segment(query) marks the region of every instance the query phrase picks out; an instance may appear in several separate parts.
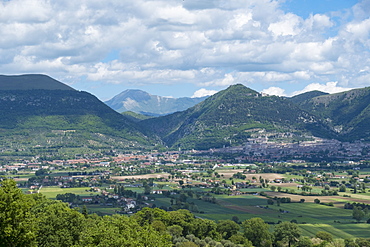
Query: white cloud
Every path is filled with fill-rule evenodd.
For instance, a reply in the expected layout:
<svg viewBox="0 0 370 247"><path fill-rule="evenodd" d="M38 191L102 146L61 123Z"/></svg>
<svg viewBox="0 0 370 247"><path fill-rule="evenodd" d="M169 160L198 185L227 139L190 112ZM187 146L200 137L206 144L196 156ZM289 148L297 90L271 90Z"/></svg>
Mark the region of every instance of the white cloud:
<svg viewBox="0 0 370 247"><path fill-rule="evenodd" d="M11 1L2 1L0 4L0 22L17 23L41 23L50 20L51 16L51 10L50 6L46 1L30 0L25 1L17 0Z"/></svg>
<svg viewBox="0 0 370 247"><path fill-rule="evenodd" d="M334 25L333 21L331 21L329 16L320 14L311 15L313 14L311 14L308 19L305 20L304 25L307 30L316 31L320 32L325 31L325 29L332 27Z"/></svg>
<svg viewBox="0 0 370 247"><path fill-rule="evenodd" d="M204 88L203 88L201 89L200 89L195 92L194 92L193 96L190 97L193 98L197 98L206 96L210 96L218 92L219 91L213 90L208 90Z"/></svg>
<svg viewBox="0 0 370 247"><path fill-rule="evenodd" d="M320 91L328 93L337 93L347 91L352 89L353 88L348 88L337 86L338 82L328 82L325 84L313 83L308 85L302 90L293 92L292 96L293 95L297 95L303 93L317 90Z"/></svg>
<svg viewBox="0 0 370 247"><path fill-rule="evenodd" d="M300 30L300 27L299 27L302 22L301 18L291 13L289 13L285 15L280 18L283 19L277 22L269 24L268 30L272 32L273 34L277 36L281 35L282 36L291 35L293 36L299 34Z"/></svg>
<svg viewBox="0 0 370 247"><path fill-rule="evenodd" d="M370 7L369 0L361 1L348 12L350 16L338 22L330 13L312 14L305 19L293 13L286 13L280 8L281 1L261 0L205 0L201 1L189 0L139 0L133 1L111 0L52 1L46 0L13 0L0 2L0 57L0 71L7 74L34 73L45 73L57 78L74 78L75 81L87 79L90 83L107 83L122 84L128 86L158 83L165 84L191 83L197 86L215 86L220 88L237 83L242 83L251 87L262 85L281 94L277 89L290 85L307 86L313 79L320 85L327 85L326 81L338 81L338 85L345 85L351 88L366 85L366 81L370 76L370 71L364 68L370 63L370 20L366 11ZM105 60L112 51L117 53L115 59Z"/></svg>
<svg viewBox="0 0 370 247"><path fill-rule="evenodd" d="M286 96L285 91L284 89L277 87L272 87L262 90L262 94L263 93L270 95L282 96Z"/></svg>

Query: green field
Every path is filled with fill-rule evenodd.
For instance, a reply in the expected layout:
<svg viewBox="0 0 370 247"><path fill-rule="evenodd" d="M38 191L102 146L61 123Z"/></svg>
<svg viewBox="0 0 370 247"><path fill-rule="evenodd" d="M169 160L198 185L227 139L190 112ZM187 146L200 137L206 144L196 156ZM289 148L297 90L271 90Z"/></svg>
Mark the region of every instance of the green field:
<svg viewBox="0 0 370 247"><path fill-rule="evenodd" d="M370 228L368 224L331 224L333 225L325 224L301 224L299 225L301 229L303 234L307 236L312 237L319 231L324 231L329 233L333 235L334 237L339 238L346 239L346 238L350 239L356 237L368 238L369 234Z"/></svg>
<svg viewBox="0 0 370 247"><path fill-rule="evenodd" d="M191 204L193 203L197 206L200 213L194 213L197 217L214 220L222 220L231 219L236 216L242 221L255 217L259 217L273 225L281 221L293 221L298 223L302 230L302 234L310 237L314 236L317 231L325 231L330 233L336 238L347 238L368 237L370 229L370 224L356 223L352 216L352 210L347 210L340 207L331 207L323 205L311 203L281 203L280 206L274 205L267 205L267 198L261 197L257 195L247 194L235 196L221 195L215 195L216 199L216 204L206 201L188 197L187 202ZM42 187L41 192L48 198L54 199L57 194L72 193L82 196L93 196L101 193L85 191L90 189L89 187L77 188L62 188L55 186L50 187ZM104 214L113 214L120 210L120 208L105 206L87 204L88 209L92 212L98 212ZM155 199L152 203L159 207L163 206L166 207L171 207L171 199L162 195L152 195ZM127 189L135 191L139 193L143 192L143 188L127 187ZM341 202L345 201L345 198L335 198L336 201ZM367 198L364 194L357 194L356 197ZM267 189L253 189L253 191L263 191ZM245 191L251 192L250 189L242 189Z"/></svg>
<svg viewBox="0 0 370 247"><path fill-rule="evenodd" d="M98 213L106 215L111 215L116 213L116 212L121 210L121 208L115 207L102 206L98 205L88 204L86 206L90 214L91 213Z"/></svg>
<svg viewBox="0 0 370 247"><path fill-rule="evenodd" d="M268 205L268 208L256 207L257 206L267 206L267 200L253 195L244 195L235 197L229 196L221 196L217 197L218 205L215 205L203 214L196 214L201 217L214 220L229 219L236 215L241 221L255 217L259 217L263 219L267 222L276 223L280 221L296 221L302 229L302 234L310 237L314 236L317 231L325 231L330 233L336 238L346 238L369 237L370 225L362 223L358 224L352 217L352 210L347 210L342 208L334 207L311 203L283 203L279 206L275 205Z"/></svg>
<svg viewBox="0 0 370 247"><path fill-rule="evenodd" d="M48 198L53 199L55 199L57 195L58 194L73 193L82 196L93 196L101 194L96 192L91 192L85 191L90 189L90 187L86 187L70 188L61 188L57 186L51 186L49 187L42 187L40 191L40 192Z"/></svg>

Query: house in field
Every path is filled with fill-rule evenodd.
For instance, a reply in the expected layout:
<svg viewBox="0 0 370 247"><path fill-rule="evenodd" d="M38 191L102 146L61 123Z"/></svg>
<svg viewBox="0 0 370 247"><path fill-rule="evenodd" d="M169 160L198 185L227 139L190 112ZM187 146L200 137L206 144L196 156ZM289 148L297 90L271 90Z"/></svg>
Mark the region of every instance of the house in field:
<svg viewBox="0 0 370 247"><path fill-rule="evenodd" d="M92 202L93 200L93 198L89 197L85 198L80 199L84 202Z"/></svg>

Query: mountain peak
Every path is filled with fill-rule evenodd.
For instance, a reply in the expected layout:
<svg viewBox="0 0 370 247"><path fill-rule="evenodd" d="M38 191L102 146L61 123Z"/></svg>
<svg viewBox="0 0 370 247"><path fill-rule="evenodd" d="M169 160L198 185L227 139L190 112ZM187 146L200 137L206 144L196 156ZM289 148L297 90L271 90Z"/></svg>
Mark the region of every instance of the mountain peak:
<svg viewBox="0 0 370 247"><path fill-rule="evenodd" d="M244 92L257 93L258 95L258 92L250 88L245 86L245 85L239 83L239 84L230 85L226 90L226 91L229 90L233 90L231 91L238 90L242 90Z"/></svg>
<svg viewBox="0 0 370 247"><path fill-rule="evenodd" d="M152 95L144 91L136 89L128 89L115 96L110 100L104 102L113 109L119 112L131 111L149 116L157 116L169 114L178 111L186 110L187 108L191 107L205 99L207 97L197 98L174 98Z"/></svg>
<svg viewBox="0 0 370 247"><path fill-rule="evenodd" d="M38 74L26 74L24 75L0 75L0 90L32 90L36 89L49 90L74 90L74 89L50 77L46 75Z"/></svg>
<svg viewBox="0 0 370 247"><path fill-rule="evenodd" d="M215 94L206 100L212 101L217 100L226 100L230 99L231 100L236 99L240 99L252 97L258 97L262 96L261 94L256 91L249 88L241 84L236 84L230 86L226 89L219 92Z"/></svg>
<svg viewBox="0 0 370 247"><path fill-rule="evenodd" d="M293 138L296 135L324 135L331 136L333 133L327 130L326 126L321 123L316 117L300 109L288 100L282 97L272 96L264 96L260 93L240 84L230 86L208 98L201 103L185 111L158 118L144 120L139 124L156 132L168 146L174 147L202 149L216 148L225 146L240 145L247 142L252 135L258 136L260 132L267 133L272 136L279 135L285 135Z"/></svg>
<svg viewBox="0 0 370 247"><path fill-rule="evenodd" d="M125 99L129 98L133 100L138 101L149 100L151 96L150 94L144 91L137 89L128 89L115 96L110 100L112 101L116 101L117 99L122 100L120 99Z"/></svg>

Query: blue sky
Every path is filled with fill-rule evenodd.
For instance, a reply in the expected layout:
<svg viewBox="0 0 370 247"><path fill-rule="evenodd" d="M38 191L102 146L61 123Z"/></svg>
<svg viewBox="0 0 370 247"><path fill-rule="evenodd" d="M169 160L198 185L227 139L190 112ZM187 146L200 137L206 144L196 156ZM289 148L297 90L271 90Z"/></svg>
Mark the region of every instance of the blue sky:
<svg viewBox="0 0 370 247"><path fill-rule="evenodd" d="M78 1L66 0L0 0L0 73L8 75L32 73L47 74L79 90L90 92L105 101L127 89L141 89L155 95L178 97L200 96L214 93L236 83L241 83L255 90L271 94L289 96L312 90L319 90L331 93L368 86L370 81L370 0L177 0L82 0Z"/></svg>
<svg viewBox="0 0 370 247"><path fill-rule="evenodd" d="M360 1L354 0L298 0L286 0L282 5L282 9L287 12L291 12L301 17L306 19L312 14L325 14L338 11L341 12L344 10L349 9Z"/></svg>

